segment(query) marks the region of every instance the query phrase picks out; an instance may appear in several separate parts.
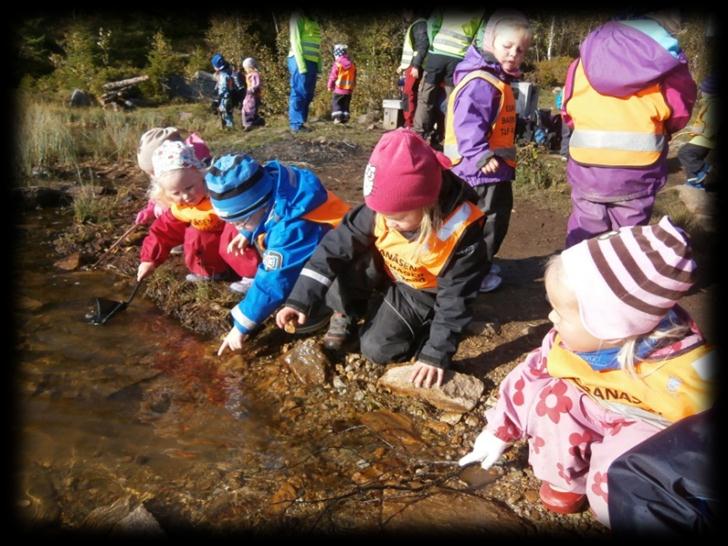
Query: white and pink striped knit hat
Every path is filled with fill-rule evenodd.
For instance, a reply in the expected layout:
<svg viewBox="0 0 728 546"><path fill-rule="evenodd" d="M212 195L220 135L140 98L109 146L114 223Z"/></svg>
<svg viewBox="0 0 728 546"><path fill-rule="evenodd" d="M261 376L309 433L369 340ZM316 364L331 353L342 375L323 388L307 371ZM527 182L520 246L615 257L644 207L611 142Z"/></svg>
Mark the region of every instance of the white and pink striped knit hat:
<svg viewBox="0 0 728 546"><path fill-rule="evenodd" d="M586 240L563 251L561 255L564 270L569 287L576 295L582 322L586 330L598 339L615 340L648 333L656 327L665 315L693 285L697 265L693 259L688 240L684 232L672 224L665 215L657 225L627 227Z"/></svg>

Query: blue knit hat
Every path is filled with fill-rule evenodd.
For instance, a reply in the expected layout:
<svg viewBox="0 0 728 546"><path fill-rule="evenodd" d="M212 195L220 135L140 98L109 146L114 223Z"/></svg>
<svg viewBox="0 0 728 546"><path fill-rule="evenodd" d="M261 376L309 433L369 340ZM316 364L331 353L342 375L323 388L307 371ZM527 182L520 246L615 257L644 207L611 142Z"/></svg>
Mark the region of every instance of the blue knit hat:
<svg viewBox="0 0 728 546"><path fill-rule="evenodd" d="M205 176L205 180L214 210L219 217L225 221L236 222L242 221L270 202L274 188L274 180L258 162L246 154L226 154L214 160Z"/></svg>

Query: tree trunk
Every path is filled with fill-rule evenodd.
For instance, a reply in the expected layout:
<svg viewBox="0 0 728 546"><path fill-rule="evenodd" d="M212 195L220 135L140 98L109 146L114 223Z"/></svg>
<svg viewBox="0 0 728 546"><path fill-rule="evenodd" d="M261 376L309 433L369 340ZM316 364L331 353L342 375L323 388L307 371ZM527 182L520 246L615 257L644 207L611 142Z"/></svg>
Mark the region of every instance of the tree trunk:
<svg viewBox="0 0 728 546"><path fill-rule="evenodd" d="M133 85L140 83L149 79L149 75L140 76L128 79L112 82L107 83L102 86L103 88L108 90L121 88Z"/></svg>
<svg viewBox="0 0 728 546"><path fill-rule="evenodd" d="M552 56L552 52L554 40L555 28L555 17L551 17L551 23L549 31L548 39L547 54L547 60L551 60Z"/></svg>

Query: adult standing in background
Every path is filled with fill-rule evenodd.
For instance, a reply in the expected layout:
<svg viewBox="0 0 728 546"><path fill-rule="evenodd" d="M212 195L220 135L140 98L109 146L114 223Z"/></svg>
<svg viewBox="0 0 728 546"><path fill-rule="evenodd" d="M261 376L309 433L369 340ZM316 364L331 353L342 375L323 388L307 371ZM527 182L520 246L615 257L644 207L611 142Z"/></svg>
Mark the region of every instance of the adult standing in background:
<svg viewBox="0 0 728 546"><path fill-rule="evenodd" d="M322 67L320 47L321 37L320 28L318 23L303 13L296 11L291 14L289 21L289 27L290 47L288 57L288 67L290 75L289 122L291 132L309 131L310 129L304 125L308 118L309 105L313 99L317 76Z"/></svg>
<svg viewBox="0 0 728 546"><path fill-rule="evenodd" d="M427 20L423 17L418 17L414 11L406 8L403 12L403 18L408 27L404 35L404 41L401 59L397 72L404 75L404 84L403 91L408 105L403 110L404 124L407 128L413 126L418 97L418 90L423 74L423 65L429 46L429 41L427 29Z"/></svg>
<svg viewBox="0 0 728 546"><path fill-rule="evenodd" d="M436 9L428 20L428 32L430 45L424 65L424 73L420 86L417 107L415 114L413 129L433 145L439 147L444 134L443 112L440 104L446 100L453 88L453 72L456 66L464 57L466 51L474 39L480 27L484 15L483 11L470 13L454 12L445 12ZM444 83L445 97L442 97L441 87ZM436 122L438 131L434 131Z"/></svg>

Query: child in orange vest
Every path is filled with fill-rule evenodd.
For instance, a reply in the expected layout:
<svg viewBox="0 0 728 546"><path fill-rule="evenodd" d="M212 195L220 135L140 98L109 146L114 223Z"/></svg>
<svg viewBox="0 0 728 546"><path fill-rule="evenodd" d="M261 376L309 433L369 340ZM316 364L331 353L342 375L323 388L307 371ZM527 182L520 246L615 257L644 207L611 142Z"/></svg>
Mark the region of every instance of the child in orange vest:
<svg viewBox="0 0 728 546"><path fill-rule="evenodd" d="M206 166L196 158L193 148L180 141L165 140L151 155L155 178L150 198L168 207L151 225L149 233L142 244L137 280L142 280L167 259L171 249L182 243L185 263L190 272L186 277L187 282L196 282L204 280L220 280L227 277L231 268L244 279L254 277L260 257L253 247L238 255L227 248L228 244L237 234L235 227L223 221L214 213L205 185L202 170Z"/></svg>
<svg viewBox="0 0 728 546"><path fill-rule="evenodd" d="M587 501L599 521L609 526L607 473L614 459L673 423L711 407L713 396L711 384L715 371L715 350L708 345L692 319L676 302L691 289L697 270L686 235L665 217L656 225L623 228L576 244L549 261L544 278L547 296L553 309L548 317L554 325L539 347L501 381L497 405L485 412L487 427L476 439L473 450L459 460L462 466L478 461L487 470L514 441L528 439L529 461L535 476L542 481L539 497L549 510L561 513L579 512Z"/></svg>
<svg viewBox="0 0 728 546"><path fill-rule="evenodd" d="M335 60L330 73L328 81L328 90L333 93L332 106L332 117L335 124L343 123L347 123L350 117L349 109L352 95L356 80L356 65L349 59L347 51L348 46L344 44L336 44L334 47L334 56Z"/></svg>
<svg viewBox="0 0 728 546"><path fill-rule="evenodd" d="M368 317L359 336L362 355L379 364L418 358L410 380L417 386L440 385L465 327L471 320L470 305L476 296L486 252L482 236L482 213L475 204L476 196L462 181L450 173L448 158L434 150L413 130L402 128L384 134L374 149L364 175L364 204L352 209L337 228L327 234L303 269L285 304L275 318L281 329L293 319L302 325L312 309L323 301L335 311L324 339L326 348L339 349L355 333L353 327L358 316ZM383 299L371 297L377 292L383 293Z"/></svg>
<svg viewBox="0 0 728 546"><path fill-rule="evenodd" d="M519 12L497 11L490 18L484 28L481 51L475 44L469 47L464 58L455 68L453 78L455 88L449 97L446 122L444 152L453 161L453 172L472 186L479 196L478 205L486 217L483 233L488 249L488 259L483 265L485 275L480 290L485 293L496 289L501 283L500 268L492 262L506 236L513 204L512 184L515 177L515 137L516 107L510 83L521 74L520 69L532 36L528 20Z"/></svg>

